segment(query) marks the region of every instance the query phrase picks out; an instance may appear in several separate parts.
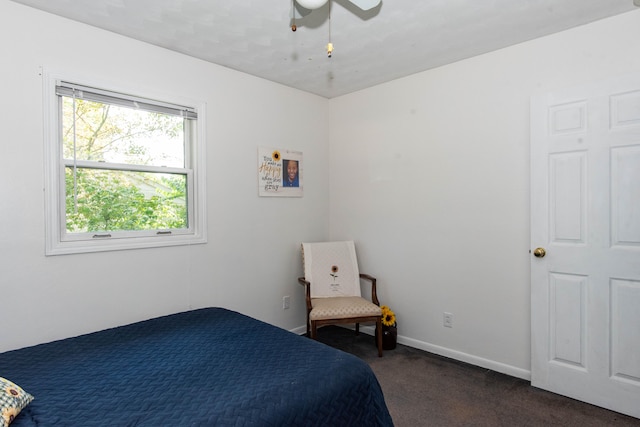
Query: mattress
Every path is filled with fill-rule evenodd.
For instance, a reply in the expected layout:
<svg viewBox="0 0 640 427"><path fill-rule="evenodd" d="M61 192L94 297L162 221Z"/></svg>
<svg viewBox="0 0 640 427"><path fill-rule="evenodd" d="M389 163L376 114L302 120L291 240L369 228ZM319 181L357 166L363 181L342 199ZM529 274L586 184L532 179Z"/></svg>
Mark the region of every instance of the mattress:
<svg viewBox="0 0 640 427"><path fill-rule="evenodd" d="M0 376L10 379L36 398L13 421L12 427L39 426L290 426L391 426L392 422L379 383L368 365L354 356L233 311L221 308L206 308L166 316L76 337L7 352L0 354Z"/></svg>

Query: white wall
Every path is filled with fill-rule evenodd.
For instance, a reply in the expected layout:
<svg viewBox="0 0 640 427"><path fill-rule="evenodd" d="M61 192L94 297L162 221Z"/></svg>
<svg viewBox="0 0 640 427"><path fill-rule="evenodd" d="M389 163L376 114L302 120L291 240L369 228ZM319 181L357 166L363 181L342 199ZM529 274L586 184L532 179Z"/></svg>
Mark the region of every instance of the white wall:
<svg viewBox="0 0 640 427"><path fill-rule="evenodd" d="M327 100L260 79L51 15L5 0L0 0L0 39L2 43L0 119L0 295L3 326L0 330L0 351L74 335L186 309L213 305L231 308L288 329L304 326L304 294L296 279L302 272L299 244L304 240L320 240L328 238L328 209L329 205ZM108 81L136 83L141 89L177 93L207 103L207 149L208 241L207 245L44 257L44 244L42 79L39 75L39 66ZM257 146L285 148L304 152L304 198L258 198L257 193ZM283 295L291 295L291 310L281 309Z"/></svg>
<svg viewBox="0 0 640 427"><path fill-rule="evenodd" d="M378 276L380 299L398 314L400 342L525 378L530 374L529 131L529 96L627 73L640 72L640 11L636 11L415 75L335 99L330 102L331 131L330 140L331 185L330 231L332 239L355 239L362 271ZM454 313L453 329L443 327L443 312Z"/></svg>

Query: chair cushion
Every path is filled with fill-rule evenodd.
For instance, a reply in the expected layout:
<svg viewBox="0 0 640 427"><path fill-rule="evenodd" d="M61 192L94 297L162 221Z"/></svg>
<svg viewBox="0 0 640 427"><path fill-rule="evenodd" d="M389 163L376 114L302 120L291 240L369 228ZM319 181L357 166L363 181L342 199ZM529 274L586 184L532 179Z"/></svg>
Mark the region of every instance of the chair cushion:
<svg viewBox="0 0 640 427"><path fill-rule="evenodd" d="M310 290L311 298L355 296L361 297L359 272L357 262L354 241L346 241L342 242L302 243L305 279L311 283Z"/></svg>
<svg viewBox="0 0 640 427"><path fill-rule="evenodd" d="M332 298L311 298L312 309L309 315L310 320L316 320L337 319L349 317L381 316L382 314L380 307L361 297L336 297Z"/></svg>

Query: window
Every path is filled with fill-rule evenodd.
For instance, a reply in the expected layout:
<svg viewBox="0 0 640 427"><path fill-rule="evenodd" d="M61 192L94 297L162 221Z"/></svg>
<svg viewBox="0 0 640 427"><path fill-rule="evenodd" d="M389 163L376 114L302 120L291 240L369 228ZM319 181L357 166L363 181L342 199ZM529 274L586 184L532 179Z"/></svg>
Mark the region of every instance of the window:
<svg viewBox="0 0 640 427"><path fill-rule="evenodd" d="M177 104L167 103L55 79L51 79L47 85L52 93L49 108L50 138L46 141L47 161L47 255L174 245L205 242L204 217L204 166L196 159L203 158L202 127L198 125L198 109Z"/></svg>

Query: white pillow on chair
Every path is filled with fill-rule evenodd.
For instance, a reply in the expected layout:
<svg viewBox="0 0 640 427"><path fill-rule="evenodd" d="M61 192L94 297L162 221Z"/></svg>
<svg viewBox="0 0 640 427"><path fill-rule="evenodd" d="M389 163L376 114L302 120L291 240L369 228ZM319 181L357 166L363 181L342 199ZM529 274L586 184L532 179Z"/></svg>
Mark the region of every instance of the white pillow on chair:
<svg viewBox="0 0 640 427"><path fill-rule="evenodd" d="M305 279L311 284L310 288L311 298L321 298L351 296L361 296L359 272L358 268L354 242L350 241L337 242L302 243Z"/></svg>

